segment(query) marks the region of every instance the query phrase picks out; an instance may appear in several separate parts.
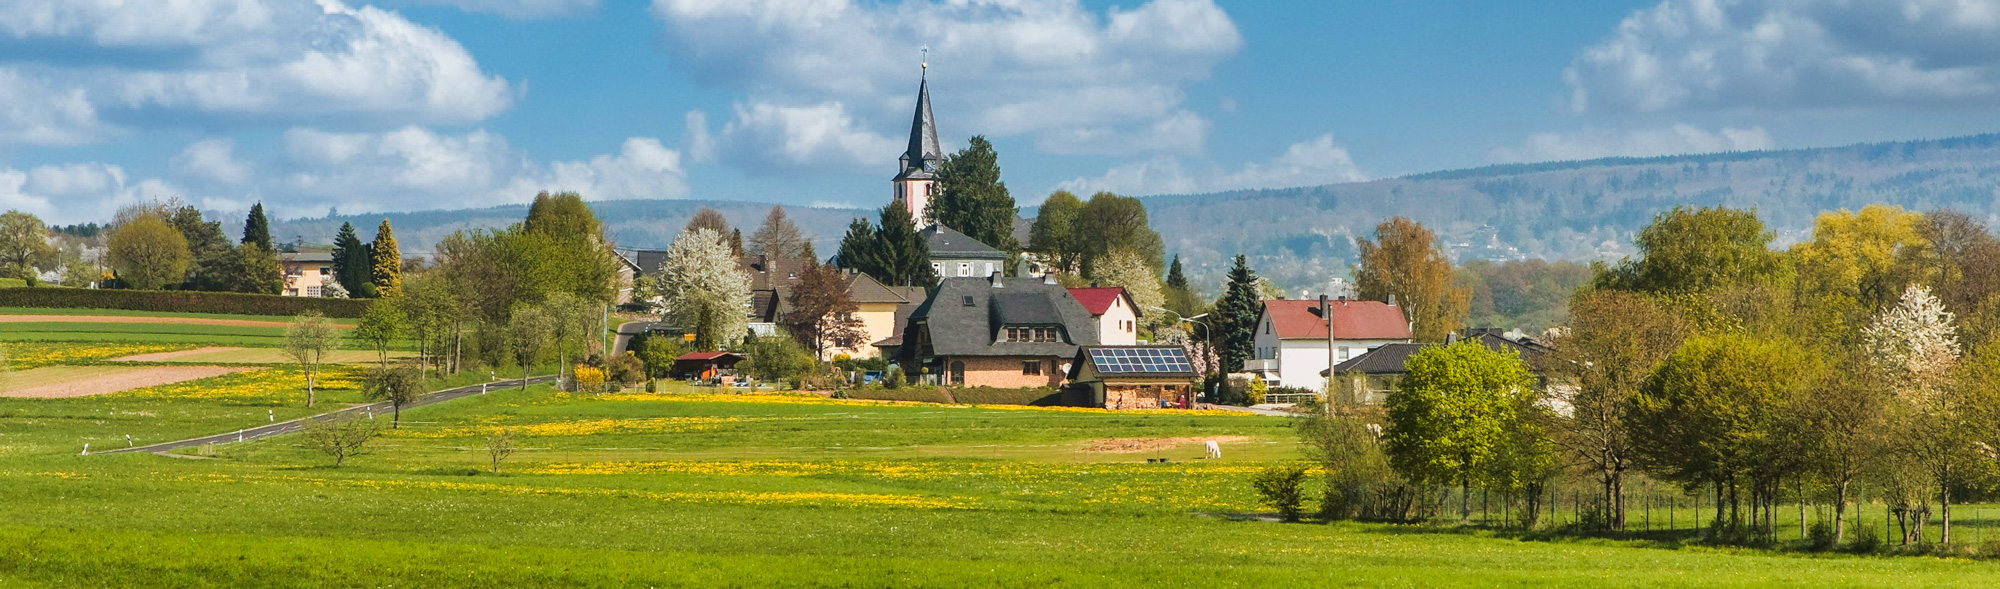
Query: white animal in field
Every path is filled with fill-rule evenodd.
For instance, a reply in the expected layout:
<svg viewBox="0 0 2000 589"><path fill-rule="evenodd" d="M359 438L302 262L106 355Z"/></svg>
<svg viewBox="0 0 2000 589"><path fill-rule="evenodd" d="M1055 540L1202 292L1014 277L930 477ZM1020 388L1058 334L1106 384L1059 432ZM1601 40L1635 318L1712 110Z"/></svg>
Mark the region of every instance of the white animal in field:
<svg viewBox="0 0 2000 589"><path fill-rule="evenodd" d="M1210 459L1219 459L1222 455L1219 443L1215 441L1208 441L1205 443L1206 449L1206 457Z"/></svg>

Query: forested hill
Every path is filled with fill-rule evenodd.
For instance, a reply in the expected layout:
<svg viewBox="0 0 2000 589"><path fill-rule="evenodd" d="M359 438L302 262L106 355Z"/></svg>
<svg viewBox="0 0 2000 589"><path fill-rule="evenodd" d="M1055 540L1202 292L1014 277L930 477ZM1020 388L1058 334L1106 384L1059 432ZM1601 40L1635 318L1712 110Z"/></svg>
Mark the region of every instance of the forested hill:
<svg viewBox="0 0 2000 589"><path fill-rule="evenodd" d="M346 215L276 221L271 224L274 239L287 242L300 239L309 244L329 244L343 222L352 222L364 241L372 238L381 221L388 218L405 252L429 252L443 237L462 229L504 228L525 219L529 205L523 204L477 209ZM663 250L701 207L714 207L748 238L763 221L772 206L768 203L690 200L625 200L590 202L591 207L605 224L608 236L622 247ZM853 217L862 216L874 217L871 210L785 206L788 217L814 239L814 248L823 255L832 256ZM238 224L225 231L240 232L241 217L222 217Z"/></svg>
<svg viewBox="0 0 2000 589"><path fill-rule="evenodd" d="M1292 290L1324 284L1329 277L1345 275L1354 253L1353 238L1366 236L1381 219L1396 215L1413 218L1438 231L1458 259L1616 259L1631 252L1632 235L1659 211L1686 204L1755 208L1783 245L1807 236L1818 212L1882 202L1917 210L1950 208L1991 220L2000 209L2000 133L1950 139L1870 144L1831 148L1507 165L1429 173L1358 183L1145 198L1153 227L1162 234L1170 253L1179 253L1198 284L1219 281L1231 255L1247 253L1258 271Z"/></svg>

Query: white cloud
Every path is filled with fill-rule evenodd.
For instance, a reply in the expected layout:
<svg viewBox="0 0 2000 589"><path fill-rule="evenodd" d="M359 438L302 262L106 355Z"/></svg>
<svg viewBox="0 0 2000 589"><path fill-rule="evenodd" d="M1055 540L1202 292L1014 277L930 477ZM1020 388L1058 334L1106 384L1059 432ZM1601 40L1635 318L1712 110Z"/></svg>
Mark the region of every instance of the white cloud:
<svg viewBox="0 0 2000 589"><path fill-rule="evenodd" d="M708 129L707 116L705 112L700 110L691 110L685 114L685 133L683 143L683 147L688 153L690 160L697 162L712 162L715 155L715 140Z"/></svg>
<svg viewBox="0 0 2000 589"><path fill-rule="evenodd" d="M171 160L170 165L176 172L224 184L242 184L250 179L251 169L247 164L236 160L233 154L234 142L228 139L209 139L192 144Z"/></svg>
<svg viewBox="0 0 2000 589"><path fill-rule="evenodd" d="M158 179L150 178L134 181L121 166L95 162L83 162L40 166L24 170L8 167L0 169L0 207L35 214L46 222L58 224L108 221L119 207L145 200L164 199L182 195L182 189Z"/></svg>
<svg viewBox="0 0 2000 589"><path fill-rule="evenodd" d="M852 151L907 132L914 95L918 46L930 47L932 94L943 140L954 145L972 134L1031 136L1038 149L1062 154L1198 153L1210 123L1182 106L1185 85L1206 78L1215 65L1238 51L1243 40L1228 15L1209 0L1153 0L1134 8L1094 12L1075 0L909 0L894 4L836 0L653 0L652 11L668 27L667 44L676 64L702 82L747 92L728 127L779 130L796 135L768 133L718 137L723 149L780 154L776 166L879 166L900 150L859 154ZM773 126L776 112L815 119ZM760 146L729 148L727 143L755 141ZM751 161L745 164L761 168L774 162Z"/></svg>
<svg viewBox="0 0 2000 589"><path fill-rule="evenodd" d="M392 211L476 207L528 201L537 192L574 191L591 200L657 198L681 198L689 194L681 155L653 138L627 138L617 154L599 155L587 160L535 163L499 135L482 130L456 136L442 135L417 126L384 133L337 133L299 127L286 133L286 163L293 171L277 186L267 187L267 192L294 194L287 204L305 210L319 210L334 205L346 210Z"/></svg>
<svg viewBox="0 0 2000 589"><path fill-rule="evenodd" d="M1292 187L1364 181L1369 178L1354 162L1350 153L1328 133L1313 139L1290 145L1285 153L1266 163L1251 162L1231 173L1213 165L1191 171L1178 157L1162 156L1114 167L1100 177L1072 179L1059 184L1059 188L1083 194L1101 191L1139 195L1212 192L1239 189Z"/></svg>
<svg viewBox="0 0 2000 589"><path fill-rule="evenodd" d="M516 20L528 20L575 16L593 12L599 4L598 0L393 0L397 4L415 5L449 6L463 11L497 15Z"/></svg>
<svg viewBox="0 0 2000 589"><path fill-rule="evenodd" d="M1734 151L1766 150L1777 147L1774 138L1762 127L1738 128L1725 127L1714 133L1685 124L1677 124L1670 127L1632 130L1590 128L1571 133L1539 133L1532 135L1519 147L1495 149L1488 154L1488 160L1496 162L1527 162L1581 160L1618 156L1641 157Z"/></svg>
<svg viewBox="0 0 2000 589"><path fill-rule="evenodd" d="M0 33L37 50L17 56L0 75L0 139L17 143L58 144L104 139L112 129L99 118L143 126L149 112L166 111L183 120L187 115L284 120L312 120L328 117L391 123L478 121L507 109L515 94L506 80L485 74L464 47L437 30L412 23L395 13L371 7L351 8L335 0L312 2L278 0L188 0L176 2L120 2L112 0L18 0L0 8Z"/></svg>
<svg viewBox="0 0 2000 589"><path fill-rule="evenodd" d="M743 163L753 167L775 164L780 171L803 171L841 166L880 166L902 150L900 142L864 129L842 103L832 102L808 106L783 106L769 103L737 104L733 121L725 125L716 141L726 161Z"/></svg>
<svg viewBox="0 0 2000 589"><path fill-rule="evenodd" d="M1610 39L1582 51L1564 73L1574 110L1651 111L1746 108L1766 109L1987 104L2000 96L2000 0L1892 0L1857 2L1797 0L1667 0L1624 19Z"/></svg>

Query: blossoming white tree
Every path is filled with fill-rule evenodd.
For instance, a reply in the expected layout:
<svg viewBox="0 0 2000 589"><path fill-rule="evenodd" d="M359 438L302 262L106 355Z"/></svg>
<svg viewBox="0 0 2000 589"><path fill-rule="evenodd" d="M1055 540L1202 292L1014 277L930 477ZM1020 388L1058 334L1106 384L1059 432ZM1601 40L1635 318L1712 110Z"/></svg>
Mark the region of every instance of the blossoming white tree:
<svg viewBox="0 0 2000 589"><path fill-rule="evenodd" d="M1960 355L1953 314L1923 285L1910 285L1897 305L1880 313L1863 332L1864 346L1888 380L1892 397L1891 422L1897 424L1894 445L1898 451L1882 469L1887 489L1894 495L1902 522L1904 544L1923 537L1923 526L1929 515L1930 488L1940 501L1941 542L1950 543L1950 489L1954 467L1973 449L1967 425L1961 415L1954 379Z"/></svg>
<svg viewBox="0 0 2000 589"><path fill-rule="evenodd" d="M660 277L649 290L655 292L640 293L659 309L663 317L696 334L695 346L700 349L713 349L739 341L748 329L747 306L752 302L748 276L739 269L730 247L724 244L720 236L708 228L692 228L682 232L670 246L660 269Z"/></svg>

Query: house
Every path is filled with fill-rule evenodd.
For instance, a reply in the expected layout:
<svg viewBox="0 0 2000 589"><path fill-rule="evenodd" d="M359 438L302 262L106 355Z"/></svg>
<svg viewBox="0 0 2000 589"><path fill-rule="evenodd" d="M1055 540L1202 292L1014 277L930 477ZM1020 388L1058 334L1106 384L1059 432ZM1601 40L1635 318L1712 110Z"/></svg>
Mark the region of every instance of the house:
<svg viewBox="0 0 2000 589"><path fill-rule="evenodd" d="M712 352L694 352L685 354L675 359L671 373L677 377L691 377L706 381L733 370L738 363L745 359L743 356L728 352L716 351Z"/></svg>
<svg viewBox="0 0 2000 589"><path fill-rule="evenodd" d="M921 232L929 247L932 266L940 278L957 277L987 277L996 272L1004 272L1008 257L1006 253L941 224L934 224Z"/></svg>
<svg viewBox="0 0 2000 589"><path fill-rule="evenodd" d="M330 248L300 248L300 251L279 253L278 257L284 273L284 296L326 297L326 286L335 280L333 269L333 256Z"/></svg>
<svg viewBox="0 0 2000 589"><path fill-rule="evenodd" d="M1336 365L1329 371L1321 371L1321 377L1330 374L1337 376L1332 383L1337 391L1333 402L1349 404L1380 405L1391 392L1398 390L1399 381L1407 372L1406 364L1411 357L1435 344L1395 343L1381 346ZM1544 374L1544 368L1554 349L1526 337L1511 338L1497 330L1485 329L1469 330L1468 338L1497 352L1517 354L1537 375ZM1448 341L1454 343L1459 340L1454 333Z"/></svg>
<svg viewBox="0 0 2000 589"><path fill-rule="evenodd" d="M865 335L861 340L852 342L836 342L828 352L829 356L844 354L854 357L872 357L884 354L883 341L899 337L902 329L913 312L928 297L924 287L884 285L869 275L850 270L846 274L849 296L857 307L855 314L861 321Z"/></svg>
<svg viewBox="0 0 2000 589"><path fill-rule="evenodd" d="M1372 349L1394 343L1408 343L1411 338L1411 326L1402 309L1393 302L1332 299L1323 296L1317 300L1264 300L1256 326L1254 359L1245 361L1244 371L1262 374L1268 381L1274 377L1278 385L1320 391L1326 383L1320 373L1339 362L1361 355Z"/></svg>
<svg viewBox="0 0 2000 589"><path fill-rule="evenodd" d="M1068 289L1098 323L1098 331L1101 345L1131 346L1136 344L1136 320L1144 315L1124 287L1089 287Z"/></svg>
<svg viewBox="0 0 2000 589"><path fill-rule="evenodd" d="M1063 385L1079 346L1099 345L1096 323L1070 292L1051 278L1007 278L996 274L982 278L945 277L935 292L912 313L901 346L901 357L908 371L930 375L930 381L958 386L987 386L1009 388Z"/></svg>
<svg viewBox="0 0 2000 589"><path fill-rule="evenodd" d="M1156 409L1164 407L1191 408L1197 390L1196 384L1201 378L1183 348L1176 346L1082 346L1075 357L1068 376L1072 382L1069 390L1081 394L1074 404L1111 409Z"/></svg>

